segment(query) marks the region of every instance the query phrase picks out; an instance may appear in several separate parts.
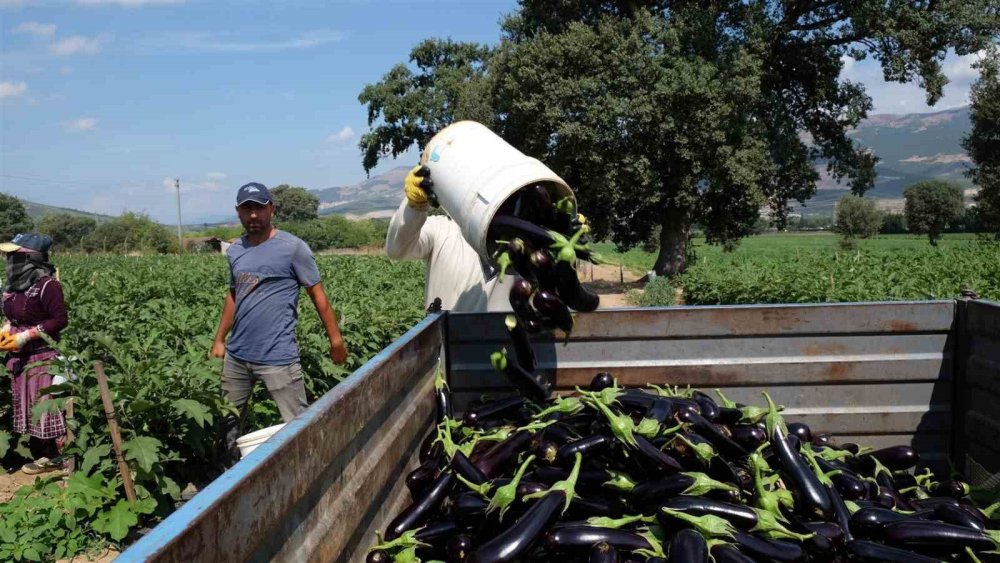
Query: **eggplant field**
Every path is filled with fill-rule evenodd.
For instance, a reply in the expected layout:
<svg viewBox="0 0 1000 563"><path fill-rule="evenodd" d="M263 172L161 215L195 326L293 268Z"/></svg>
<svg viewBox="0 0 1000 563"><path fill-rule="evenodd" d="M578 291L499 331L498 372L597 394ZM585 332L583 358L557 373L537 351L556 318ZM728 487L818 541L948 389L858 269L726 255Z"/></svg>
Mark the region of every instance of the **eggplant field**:
<svg viewBox="0 0 1000 563"><path fill-rule="evenodd" d="M54 402L60 406L73 399L74 415L70 427L76 438L65 452L77 456L77 469L63 485L59 476L38 480L34 486L20 489L10 501L0 505L0 561L61 559L105 544L128 544L140 528L152 525L174 510L186 486L201 487L222 469L211 464L217 447L215 425L230 409L220 396L221 361L207 357L227 288L228 265L222 256L98 257L57 256L56 262L66 293L70 322L61 344L63 372L72 372L77 379L57 387L63 391ZM328 340L309 298L301 294L298 336L309 401L315 400L423 317L423 267L417 262L395 263L381 257L319 256L318 261L325 288L336 311L350 354L346 366L337 366L328 358ZM122 435L125 456L134 474L139 501L123 501L110 437L93 369L93 360L104 362ZM0 444L7 471L16 471L29 453L24 442L11 434L9 383L3 385ZM251 402L246 432L281 422L277 409L261 384Z"/></svg>

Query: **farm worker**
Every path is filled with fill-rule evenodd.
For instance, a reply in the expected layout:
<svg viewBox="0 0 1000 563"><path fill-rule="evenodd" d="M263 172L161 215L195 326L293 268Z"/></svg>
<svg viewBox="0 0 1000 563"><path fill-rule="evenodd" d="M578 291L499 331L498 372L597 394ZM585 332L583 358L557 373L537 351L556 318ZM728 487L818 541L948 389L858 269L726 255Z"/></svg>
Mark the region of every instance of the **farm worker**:
<svg viewBox="0 0 1000 563"><path fill-rule="evenodd" d="M441 298L441 309L459 312L475 312L510 309L506 291L493 289L499 284L496 269L482 260L476 251L463 237L460 227L447 216L429 216L430 206L426 189L433 186L428 169L419 165L410 171L404 182L405 199L391 218L385 243L386 254L393 259L421 259L426 265L425 307L430 307L436 298Z"/></svg>
<svg viewBox="0 0 1000 563"><path fill-rule="evenodd" d="M308 245L297 237L272 227L274 204L268 189L260 183L249 183L239 188L236 200L236 210L245 233L230 246L226 253L230 268L229 288L210 356L224 359L221 385L225 397L240 410L240 418L228 417L224 424L227 453L232 453L244 419L254 383L262 379L277 405L283 419L287 423L307 408L307 400L295 335L299 289L304 287L319 314L329 338L329 357L337 364L345 363L348 352L323 287L315 259Z"/></svg>
<svg viewBox="0 0 1000 563"><path fill-rule="evenodd" d="M36 474L63 469L64 461L60 454L66 435L65 419L62 412L50 409L37 420L33 419L32 408L50 396L40 394L40 390L53 385L53 363L57 353L41 335L57 341L68 324L68 316L61 284L55 277L56 268L49 262L50 237L42 234L27 233L18 235L10 242L0 244L0 252L5 254L6 269L2 297L2 312L5 320L0 328L0 353L6 353L4 364L12 376L13 425L15 433L29 435L29 448L36 460L23 466L22 470L28 474Z"/></svg>

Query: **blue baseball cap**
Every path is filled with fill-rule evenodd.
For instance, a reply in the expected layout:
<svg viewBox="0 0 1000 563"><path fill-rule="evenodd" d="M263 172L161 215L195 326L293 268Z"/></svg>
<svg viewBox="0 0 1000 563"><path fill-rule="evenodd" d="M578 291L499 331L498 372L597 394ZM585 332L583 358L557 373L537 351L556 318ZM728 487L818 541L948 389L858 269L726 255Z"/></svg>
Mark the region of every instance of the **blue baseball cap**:
<svg viewBox="0 0 1000 563"><path fill-rule="evenodd" d="M255 182L251 182L240 187L237 194L236 203L238 207L248 201L251 201L263 205L272 203L272 199L269 190L262 184Z"/></svg>
<svg viewBox="0 0 1000 563"><path fill-rule="evenodd" d="M51 237L47 235L36 233L22 233L17 235L9 242L0 244L0 252L9 253L25 250L33 251L43 253L47 253L51 247L53 242Z"/></svg>

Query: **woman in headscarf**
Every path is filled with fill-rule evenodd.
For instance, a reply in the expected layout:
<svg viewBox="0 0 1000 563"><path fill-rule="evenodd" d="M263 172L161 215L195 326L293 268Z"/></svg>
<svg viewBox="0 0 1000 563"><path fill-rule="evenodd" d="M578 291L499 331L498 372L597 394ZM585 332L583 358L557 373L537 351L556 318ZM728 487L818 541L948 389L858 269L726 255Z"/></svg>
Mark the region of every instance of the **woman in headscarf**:
<svg viewBox="0 0 1000 563"><path fill-rule="evenodd" d="M50 397L40 395L39 391L52 385L51 364L57 354L41 335L56 341L68 322L62 287L55 277L55 268L49 261L48 253L53 240L45 235L30 233L17 235L11 242L0 244L0 252L4 253L6 265L2 297L2 313L5 320L0 332L0 353L6 352L4 364L12 376L13 424L15 433L30 435L29 445L36 460L23 466L24 473L34 474L63 469L63 460L60 456L66 433L63 413L56 411L45 412L38 420L33 420L32 411L33 406Z"/></svg>

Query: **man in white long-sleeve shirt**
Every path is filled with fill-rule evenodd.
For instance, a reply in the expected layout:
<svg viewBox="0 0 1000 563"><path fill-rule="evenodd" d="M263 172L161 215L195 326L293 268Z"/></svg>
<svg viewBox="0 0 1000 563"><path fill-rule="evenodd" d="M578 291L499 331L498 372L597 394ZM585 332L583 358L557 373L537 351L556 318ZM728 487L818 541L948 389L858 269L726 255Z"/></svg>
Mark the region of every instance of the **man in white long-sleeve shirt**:
<svg viewBox="0 0 1000 563"><path fill-rule="evenodd" d="M429 307L435 298L440 298L443 309L458 312L479 312L489 310L509 310L506 290L493 292L498 283L496 269L484 262L463 236L460 227L447 216L429 216L430 207L425 187L432 187L427 167L416 166L407 176L404 183L406 197L391 219L386 240L386 254L393 259L420 259L426 261L426 277L425 307Z"/></svg>

